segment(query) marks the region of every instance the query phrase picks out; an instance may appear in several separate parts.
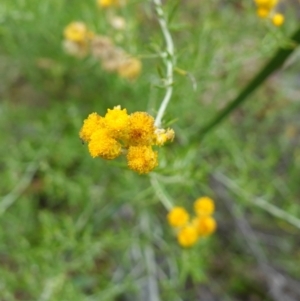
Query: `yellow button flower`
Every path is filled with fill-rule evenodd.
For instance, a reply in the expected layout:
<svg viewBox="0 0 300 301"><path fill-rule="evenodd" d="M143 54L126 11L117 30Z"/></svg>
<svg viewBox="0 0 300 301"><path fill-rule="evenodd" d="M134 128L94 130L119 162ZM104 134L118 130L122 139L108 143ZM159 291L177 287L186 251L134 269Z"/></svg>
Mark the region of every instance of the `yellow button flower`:
<svg viewBox="0 0 300 301"><path fill-rule="evenodd" d="M279 0L255 0L255 4L259 7L263 7L269 9L269 10L273 8L273 7L277 5L278 1Z"/></svg>
<svg viewBox="0 0 300 301"><path fill-rule="evenodd" d="M155 131L155 135L154 144L160 146L164 145L167 141L173 141L175 134L174 130L169 128L170 129L164 130L166 129L156 129Z"/></svg>
<svg viewBox="0 0 300 301"><path fill-rule="evenodd" d="M125 109L122 110L120 106L115 106L112 110L108 109L104 119L106 126L106 127L110 132L112 137L116 139L123 139L126 134L128 128L129 122L129 115L127 114L127 110Z"/></svg>
<svg viewBox="0 0 300 301"><path fill-rule="evenodd" d="M194 203L194 209L196 213L198 216L202 216L209 215L213 213L215 209L215 206L213 201L211 198L204 196L206 197L201 197L197 199Z"/></svg>
<svg viewBox="0 0 300 301"><path fill-rule="evenodd" d="M257 10L257 14L260 18L264 18L268 17L268 16L270 12L270 10L263 7L259 7Z"/></svg>
<svg viewBox="0 0 300 301"><path fill-rule="evenodd" d="M136 112L132 114L131 113L129 120L129 126L128 130L129 136L129 143L132 145L151 145L155 137L154 134L155 129L154 122L154 118L150 115L145 112Z"/></svg>
<svg viewBox="0 0 300 301"><path fill-rule="evenodd" d="M198 235L196 227L192 225L187 225L180 229L177 236L178 243L183 247L190 247L196 243L198 238Z"/></svg>
<svg viewBox="0 0 300 301"><path fill-rule="evenodd" d="M157 152L153 151L151 147L149 146L130 146L128 150L127 156L128 166L131 169L139 173L140 174L144 174L148 173L154 169L158 164L157 156L158 156Z"/></svg>
<svg viewBox="0 0 300 301"><path fill-rule="evenodd" d="M278 13L277 13L272 17L272 21L275 26L281 26L284 22L284 16L282 14Z"/></svg>
<svg viewBox="0 0 300 301"><path fill-rule="evenodd" d="M122 6L126 4L126 0L97 0L97 3L99 7L104 8L108 8L113 6L115 7Z"/></svg>
<svg viewBox="0 0 300 301"><path fill-rule="evenodd" d="M203 217L199 217L194 220L193 223L197 230L199 236L206 236L211 234L215 231L217 226L216 222L214 218L210 216L201 216Z"/></svg>
<svg viewBox="0 0 300 301"><path fill-rule="evenodd" d="M98 157L109 160L115 159L117 157L121 154L121 144L114 139L110 137L108 130L104 128L98 130L91 135L91 137L90 141L88 145L89 151L91 155L93 158Z"/></svg>
<svg viewBox="0 0 300 301"><path fill-rule="evenodd" d="M169 223L172 227L181 227L185 225L188 221L189 219L189 215L187 211L182 207L177 206L173 208L172 209L169 213L168 212L167 219Z"/></svg>
<svg viewBox="0 0 300 301"><path fill-rule="evenodd" d="M80 138L84 141L87 142L90 140L92 134L99 129L104 126L103 118L101 116L94 112L95 113L91 113L84 121L84 123L79 133Z"/></svg>
<svg viewBox="0 0 300 301"><path fill-rule="evenodd" d="M65 28L64 32L64 36L67 40L79 43L82 43L86 41L90 35L91 34L88 30L86 26L83 22L72 22Z"/></svg>

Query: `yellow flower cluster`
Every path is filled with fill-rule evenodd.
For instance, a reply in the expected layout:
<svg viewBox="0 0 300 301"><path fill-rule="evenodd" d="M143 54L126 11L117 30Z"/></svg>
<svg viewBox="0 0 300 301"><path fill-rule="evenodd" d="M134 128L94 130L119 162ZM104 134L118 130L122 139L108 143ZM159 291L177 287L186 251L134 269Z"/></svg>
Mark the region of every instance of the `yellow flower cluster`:
<svg viewBox="0 0 300 301"><path fill-rule="evenodd" d="M90 114L84 123L79 133L80 138L84 141L88 143L88 148L90 153L93 158L100 157L107 160L111 160L116 158L122 154L126 155L129 168L140 174L144 174L148 173L158 165L158 153L151 148L155 145L161 146L168 141L172 141L175 135L173 129L158 129L154 124L154 118L146 112L135 112L129 115L126 109L121 109L120 106L116 106L112 109L108 109L106 115L103 117L95 113Z"/></svg>
<svg viewBox="0 0 300 301"><path fill-rule="evenodd" d="M284 17L282 14L278 13L275 12L275 9L278 3L278 0L254 0L257 8L257 15L262 18L267 18L271 19L273 24L276 26L281 26L284 22Z"/></svg>
<svg viewBox="0 0 300 301"><path fill-rule="evenodd" d="M90 31L84 23L80 22L71 22L64 30L64 37L63 46L66 53L73 56L81 58L90 53L96 60L99 60L103 69L109 72L116 72L119 76L128 80L135 80L140 75L142 68L142 64L140 60L131 56L121 48L117 47L109 37L105 36L97 35Z"/></svg>
<svg viewBox="0 0 300 301"><path fill-rule="evenodd" d="M188 213L185 208L177 206L173 208L167 215L167 219L170 225L177 230L177 239L179 244L184 247L191 247L196 243L199 238L207 236L213 233L216 229L217 224L215 220L212 216L213 212L214 214L215 206L213 200L210 198L205 196L197 199L194 203L194 210L196 216L191 219Z"/></svg>

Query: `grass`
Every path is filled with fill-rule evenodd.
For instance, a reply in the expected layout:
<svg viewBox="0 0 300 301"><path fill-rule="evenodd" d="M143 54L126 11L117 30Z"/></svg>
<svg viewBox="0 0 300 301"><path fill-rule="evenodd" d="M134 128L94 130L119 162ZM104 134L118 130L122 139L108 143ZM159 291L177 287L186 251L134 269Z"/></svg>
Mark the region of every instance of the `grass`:
<svg viewBox="0 0 300 301"><path fill-rule="evenodd" d="M140 176L127 169L125 161L120 159L110 162L91 158L77 135L83 121L90 112L106 113L106 109L119 104L130 112L141 110L155 115L165 91L155 86L160 82L158 68L164 69L163 63L157 58L144 58L142 76L132 84L102 70L97 62L90 58L81 60L67 56L61 46L63 28L72 20L83 20L95 31L119 37L108 27L104 11L95 9L94 0L70 5L69 1L44 1L28 0L15 3L5 0L0 5L0 69L2 81L0 88L0 140L1 193L0 208L0 300L102 300L208 300L212 298L224 300L277 300L269 291L269 280L277 273L265 272L265 264L284 276L286 287L299 279L298 226L290 220L300 217L298 172L300 167L299 138L300 133L298 89L291 79L298 77L297 62L274 75L224 122L201 141L196 134L217 111L232 99L294 30L297 21L289 9L287 21L283 28L274 28L256 18L252 4L245 0L239 7L232 2L211 1L206 3L191 2L180 3L170 26L176 47L178 68L189 71L198 88L193 90L193 80L175 72L174 92L163 122L173 127L176 133L175 141L158 150L160 163L154 174L163 190L175 203L191 210L193 201L199 196L208 195L216 200L218 232L189 249L181 249L166 220L166 212L148 176ZM120 45L130 53L144 57L153 54L153 48L163 49L164 45L151 3L133 2L119 12L126 18L130 29L121 38ZM269 204L266 208L259 205L259 197ZM279 216L270 209L270 205L281 210ZM171 11L173 3L166 3L166 12Z"/></svg>

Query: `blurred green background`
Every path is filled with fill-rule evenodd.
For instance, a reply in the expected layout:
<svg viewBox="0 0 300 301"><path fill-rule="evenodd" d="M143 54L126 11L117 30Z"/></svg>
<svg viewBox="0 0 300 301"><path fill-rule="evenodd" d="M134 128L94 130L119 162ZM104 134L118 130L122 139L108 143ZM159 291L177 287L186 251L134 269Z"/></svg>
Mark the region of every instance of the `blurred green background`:
<svg viewBox="0 0 300 301"><path fill-rule="evenodd" d="M0 301L24 300L143 301L212 300L274 301L299 300L300 262L299 238L300 220L300 154L299 81L300 75L299 50L295 52L283 69L272 76L247 102L200 142L195 133L236 95L297 26L297 7L286 1L281 7L287 20L280 29L256 17L253 1L169 1L163 6L170 19L170 26L176 49L177 67L190 73L188 77L175 73L174 93L164 119L164 126L171 125L176 133L175 141L159 150L159 166L154 172L163 190L176 204L192 209L193 200L207 194L216 201L217 232L190 249L181 249L166 219L166 213L148 176L141 176L127 169L125 160L120 159L110 162L91 158L78 136L83 121L91 111L104 115L107 109L117 105L127 108L128 112L146 111L155 116L164 94L160 87L164 63L154 55L165 48L153 5L148 1L130 1L122 8L108 11L99 9L94 1L48 0L2 0L0 4L0 196ZM112 37L117 45L143 61L142 75L135 82L129 82L101 69L99 62L90 57L80 59L68 56L62 49L63 30L71 21L84 21L92 31ZM119 32L110 27L108 20L110 14L122 15L127 25L125 31Z"/></svg>

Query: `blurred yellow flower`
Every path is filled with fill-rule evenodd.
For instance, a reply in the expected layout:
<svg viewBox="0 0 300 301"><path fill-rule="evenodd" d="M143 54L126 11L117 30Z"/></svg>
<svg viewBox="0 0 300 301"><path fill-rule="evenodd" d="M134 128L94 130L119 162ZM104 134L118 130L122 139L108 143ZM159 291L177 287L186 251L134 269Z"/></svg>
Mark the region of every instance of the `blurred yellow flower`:
<svg viewBox="0 0 300 301"><path fill-rule="evenodd" d="M277 13L272 17L272 21L275 26L281 26L284 22L284 16L282 14L278 13Z"/></svg>
<svg viewBox="0 0 300 301"><path fill-rule="evenodd" d="M198 235L201 236L206 236L211 234L215 231L217 226L216 222L214 218L210 216L199 216L193 220L193 225L196 227Z"/></svg>
<svg viewBox="0 0 300 301"><path fill-rule="evenodd" d="M259 7L263 7L269 10L273 8L273 7L277 5L278 1L279 0L254 0L256 5Z"/></svg>
<svg viewBox="0 0 300 301"><path fill-rule="evenodd" d="M136 58L127 58L119 65L118 69L118 73L120 77L130 80L135 80L140 74L142 69L142 65L141 61Z"/></svg>
<svg viewBox="0 0 300 301"><path fill-rule="evenodd" d="M168 128L167 130L163 129L156 129L155 132L154 144L160 146L164 145L167 141L173 141L174 137L175 137L175 133L173 129Z"/></svg>
<svg viewBox="0 0 300 301"><path fill-rule="evenodd" d="M85 23L81 22L71 22L64 30L64 35L65 39L71 41L79 43L85 43L87 40L92 38L93 37L93 33L89 31Z"/></svg>
<svg viewBox="0 0 300 301"><path fill-rule="evenodd" d="M81 58L85 56L88 52L90 39L91 40L92 40L94 36L93 32L89 31L86 25L82 22L73 22L64 28L64 36L65 40L63 41L63 45L64 51L70 55L75 56Z"/></svg>
<svg viewBox="0 0 300 301"><path fill-rule="evenodd" d="M109 135L109 131L105 128L101 128L92 134L90 140L88 144L89 151L91 155L93 158L98 157L100 157L104 159L111 160L117 158L121 153L121 145L118 141L114 139Z"/></svg>
<svg viewBox="0 0 300 301"><path fill-rule="evenodd" d="M103 117L94 112L95 113L91 113L84 121L84 123L79 133L80 138L84 141L87 142L91 139L91 135L99 129L104 125Z"/></svg>
<svg viewBox="0 0 300 301"><path fill-rule="evenodd" d="M118 6L123 5L125 1L117 0L97 0L97 3L99 7L103 8L107 8L113 6Z"/></svg>
<svg viewBox="0 0 300 301"><path fill-rule="evenodd" d="M267 18L271 19L273 24L276 26L281 26L284 22L284 17L282 14L278 13L275 12L275 9L278 3L278 0L254 0L255 3L257 7L257 15L261 18Z"/></svg>
<svg viewBox="0 0 300 301"><path fill-rule="evenodd" d="M167 218L167 219L169 223L172 227L181 227L185 225L186 225L189 220L189 215L187 211L183 207L175 206L177 207L173 207L172 210L168 213Z"/></svg>
<svg viewBox="0 0 300 301"><path fill-rule="evenodd" d="M182 228L179 231L177 235L177 239L179 244L183 247L190 247L194 245L197 241L198 239L198 235L196 227L192 225L187 225Z"/></svg>
<svg viewBox="0 0 300 301"><path fill-rule="evenodd" d="M269 13L269 10L263 7L259 7L257 10L257 14L260 18L264 18L268 17Z"/></svg>
<svg viewBox="0 0 300 301"><path fill-rule="evenodd" d="M197 199L194 203L194 208L196 215L190 222L190 217L188 213L184 207L175 206L168 214L167 217L168 223L173 227L178 229L177 236L178 241L181 246L191 246L196 243L197 239L212 234L216 230L217 224L213 217L211 215L215 209L214 203L212 199L206 196Z"/></svg>
<svg viewBox="0 0 300 301"><path fill-rule="evenodd" d="M197 199L194 203L194 208L196 215L201 216L210 215L214 212L215 208L215 207L214 203L212 199L206 196L205 197L201 197Z"/></svg>
<svg viewBox="0 0 300 301"><path fill-rule="evenodd" d="M139 173L140 174L144 174L148 173L154 169L158 164L158 158L157 160L158 155L156 151L153 151L152 147L150 146L145 146L141 145L143 146L131 146L129 147L127 155L128 167L133 170Z"/></svg>

